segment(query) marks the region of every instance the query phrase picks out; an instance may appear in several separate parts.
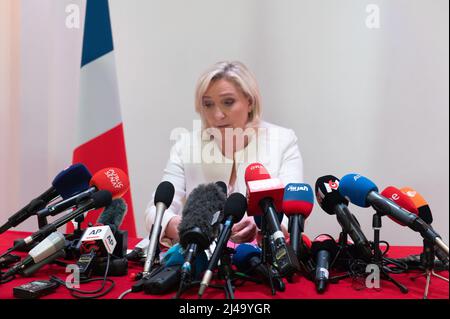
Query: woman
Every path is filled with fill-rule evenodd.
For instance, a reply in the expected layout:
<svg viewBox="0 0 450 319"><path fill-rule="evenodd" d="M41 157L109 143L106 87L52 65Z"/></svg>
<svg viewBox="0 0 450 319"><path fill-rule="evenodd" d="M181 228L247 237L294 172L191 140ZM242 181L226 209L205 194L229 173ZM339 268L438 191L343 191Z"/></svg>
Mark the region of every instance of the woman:
<svg viewBox="0 0 450 319"><path fill-rule="evenodd" d="M183 203L192 190L200 184L222 181L228 184L228 193L237 192L246 195L246 186L244 176L247 166L255 162L262 163L273 177L279 177L284 184L303 181L303 165L295 134L292 130L273 125L261 120L261 99L255 78L245 65L239 62L219 62L213 66L200 77L196 87L195 108L201 119L201 128L188 134L181 134L178 140L173 147L162 180L170 181L175 187L174 200L163 216L160 244L169 247L178 242L178 226L180 222ZM255 239L257 228L253 217L245 216L240 222L234 225L230 240L236 243L250 242ZM150 230L155 218L155 209L152 199L147 208L145 215L147 230ZM282 228L286 232L287 218L284 218Z"/></svg>

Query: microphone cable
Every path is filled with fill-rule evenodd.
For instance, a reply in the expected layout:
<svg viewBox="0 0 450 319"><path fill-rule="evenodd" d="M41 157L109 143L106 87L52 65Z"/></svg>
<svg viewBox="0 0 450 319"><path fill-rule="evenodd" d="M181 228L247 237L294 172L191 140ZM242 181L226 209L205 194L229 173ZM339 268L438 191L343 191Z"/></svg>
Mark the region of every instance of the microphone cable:
<svg viewBox="0 0 450 319"><path fill-rule="evenodd" d="M108 273L110 264L111 254L108 254L105 274L103 278L93 278L85 280L80 280L80 284L82 283L86 283L98 281L102 281L101 287L95 290L90 291L86 291L74 288L67 287L65 282L59 278L55 276L50 276L50 281L54 281L67 288L70 292L73 297L80 299L94 299L99 298L105 295L111 291L115 287L115 282L111 279L107 278ZM102 292L101 291L105 288L106 282L112 283L107 289ZM93 296L87 296L91 294Z"/></svg>

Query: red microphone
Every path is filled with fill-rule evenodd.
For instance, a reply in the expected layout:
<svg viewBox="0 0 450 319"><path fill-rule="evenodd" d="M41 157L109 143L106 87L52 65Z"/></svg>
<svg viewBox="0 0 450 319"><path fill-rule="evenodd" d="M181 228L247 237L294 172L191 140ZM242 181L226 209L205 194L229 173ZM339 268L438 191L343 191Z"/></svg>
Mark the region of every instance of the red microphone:
<svg viewBox="0 0 450 319"><path fill-rule="evenodd" d="M90 186L94 186L99 190L107 190L111 192L113 199L119 198L123 196L128 190L130 185L129 179L127 175L124 171L118 168L113 167L109 167L100 170L94 174L90 181Z"/></svg>
<svg viewBox="0 0 450 319"><path fill-rule="evenodd" d="M277 178L272 178L264 166L259 163L253 163L246 168L245 174L245 178L247 189L247 199L248 203L247 208L247 212L248 216L259 216L263 215L263 211L259 203L265 198L271 198L276 211L280 212L282 210L284 191L284 184Z"/></svg>
<svg viewBox="0 0 450 319"><path fill-rule="evenodd" d="M113 199L117 199L122 197L129 189L130 185L129 179L126 173L122 170L118 168L114 167L107 167L109 168L104 168L96 172L91 179L89 183L90 187L89 191L94 193L98 191L105 190L110 192ZM79 218L81 219L75 222L79 223L82 222L78 227L83 227L87 226L90 222L94 222L98 217L101 211L94 211L89 214L86 218ZM66 233L70 233L74 232L74 227L73 223L67 223Z"/></svg>
<svg viewBox="0 0 450 319"><path fill-rule="evenodd" d="M310 185L301 183L291 183L285 186L283 204L283 212L289 219L289 225L288 230L290 234L290 244L298 258L302 258L304 252L302 251L301 238L300 234L304 232L304 226L305 220L311 213L313 208L314 196Z"/></svg>
<svg viewBox="0 0 450 319"><path fill-rule="evenodd" d="M418 211L412 200L405 194L400 190L398 188L391 186L387 186L381 193L381 195L393 201L398 205L409 212L418 216ZM387 215L389 218L397 223L402 226L408 226L403 223L393 218L389 215Z"/></svg>
<svg viewBox="0 0 450 319"><path fill-rule="evenodd" d="M404 187L400 190L409 197L414 204L418 211L419 217L423 220L428 224L431 224L433 220L432 214L429 206L425 199L420 195L417 191L410 187Z"/></svg>
<svg viewBox="0 0 450 319"><path fill-rule="evenodd" d="M327 234L321 234L314 239L311 250L313 255L315 259L316 266L315 277L316 290L320 293L324 292L328 282L329 276L330 261L334 259L338 251L338 246L335 241L333 237Z"/></svg>
<svg viewBox="0 0 450 319"><path fill-rule="evenodd" d="M259 163L253 163L247 167L245 174L245 179L247 186L247 198L248 204L247 213L251 216L263 216L261 226L262 230L264 234L265 242L271 237L273 238L272 251L273 263L282 277L291 275L300 269L300 266L296 255L291 246L287 244L278 219L277 212L282 210L284 187L280 180L276 178L272 178L263 165ZM268 248L268 245L263 246Z"/></svg>

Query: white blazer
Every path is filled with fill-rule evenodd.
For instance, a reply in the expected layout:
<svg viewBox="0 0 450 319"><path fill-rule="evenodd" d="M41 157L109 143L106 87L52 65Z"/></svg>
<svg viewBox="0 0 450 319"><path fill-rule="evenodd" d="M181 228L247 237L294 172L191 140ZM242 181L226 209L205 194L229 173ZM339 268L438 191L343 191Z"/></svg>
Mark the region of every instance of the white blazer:
<svg viewBox="0 0 450 319"><path fill-rule="evenodd" d="M165 246L169 247L176 243L165 236L165 230L171 218L177 215L181 215L184 202L194 188L201 184L222 181L228 184L230 179L233 164L233 160L223 156L217 144L213 141L201 141L201 131L195 131L190 133L181 134L176 143L172 146L169 159L166 166L162 180L171 182L175 188L175 194L172 204L165 212L163 216L160 243ZM258 134L251 134L248 145L243 149L234 153L234 159L236 163L236 180L235 185L227 185L228 193L239 192L246 195L245 171L248 165L258 162L264 165L272 177L278 177L285 185L289 183L303 183L303 160L297 142L297 138L293 130L282 127L262 121L259 127ZM156 209L154 205L154 192L145 212L145 222L147 231L150 231L155 219ZM283 218L283 224L287 227L287 218Z"/></svg>

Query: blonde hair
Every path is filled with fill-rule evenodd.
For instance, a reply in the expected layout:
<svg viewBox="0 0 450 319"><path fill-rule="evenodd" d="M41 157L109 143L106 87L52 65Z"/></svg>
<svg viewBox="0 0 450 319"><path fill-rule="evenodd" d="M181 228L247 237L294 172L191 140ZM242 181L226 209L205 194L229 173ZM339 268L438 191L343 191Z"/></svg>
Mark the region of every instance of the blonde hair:
<svg viewBox="0 0 450 319"><path fill-rule="evenodd" d="M211 83L220 79L225 79L233 83L243 92L245 96L251 100L251 109L247 126L258 126L261 116L261 97L255 77L245 65L238 61L222 61L213 65L201 75L196 85L195 100L195 109L197 113L202 114L201 110L202 106L202 97L211 84Z"/></svg>

